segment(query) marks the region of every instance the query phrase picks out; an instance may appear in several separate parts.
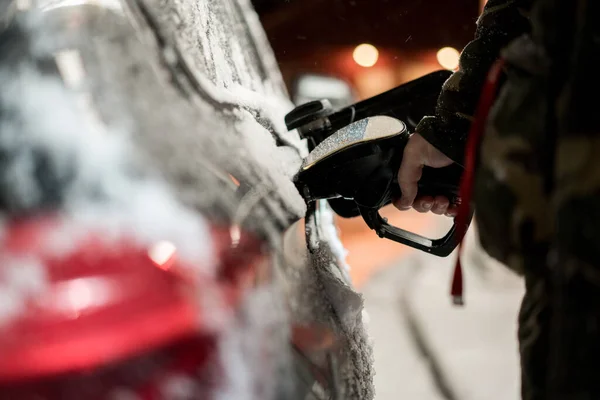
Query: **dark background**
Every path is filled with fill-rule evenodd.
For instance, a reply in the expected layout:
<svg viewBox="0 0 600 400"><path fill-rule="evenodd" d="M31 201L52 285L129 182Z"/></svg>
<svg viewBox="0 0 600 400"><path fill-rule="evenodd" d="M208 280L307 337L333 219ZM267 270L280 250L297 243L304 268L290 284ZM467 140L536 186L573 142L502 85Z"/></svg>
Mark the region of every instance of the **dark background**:
<svg viewBox="0 0 600 400"><path fill-rule="evenodd" d="M379 69L384 68L389 76L392 70L394 78L384 79L396 85L440 67L435 58L437 51L444 47L453 47L460 51L473 37L476 20L481 8L481 0L253 0L287 83L291 84L298 75L309 72L337 76L355 85L364 67L356 68L351 55L354 48L361 43L371 43L380 50ZM406 70L413 68L407 75Z"/></svg>
<svg viewBox="0 0 600 400"><path fill-rule="evenodd" d="M472 38L476 27L475 23L483 4L483 0L252 0L257 10L280 65L285 80L292 92L294 79L305 73L318 73L342 78L351 85L360 98L368 97L440 68L436 55L439 49L450 46L460 51ZM349 250L347 261L350 265L353 282L359 287L381 268L391 265L401 258L414 253L410 248L377 237L367 226L361 218L345 219L335 217L344 246ZM421 233L430 229L436 218L424 214L381 210L391 223L414 232ZM374 45L380 50L380 59L376 65L370 68L359 67L353 60L352 53L356 46L366 42Z"/></svg>

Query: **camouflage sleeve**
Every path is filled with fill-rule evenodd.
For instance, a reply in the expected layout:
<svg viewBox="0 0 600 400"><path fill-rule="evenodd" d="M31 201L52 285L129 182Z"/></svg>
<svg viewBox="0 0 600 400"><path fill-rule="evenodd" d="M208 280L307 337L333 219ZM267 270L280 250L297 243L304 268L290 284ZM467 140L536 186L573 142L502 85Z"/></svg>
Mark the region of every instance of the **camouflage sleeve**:
<svg viewBox="0 0 600 400"><path fill-rule="evenodd" d="M423 137L454 161L462 165L464 154L464 145L478 100L483 83L492 64L498 57L501 49L515 38L529 31L529 21L524 11L530 8L531 0L489 0L477 22L475 37L462 51L459 68L445 83L438 99L435 116L428 116L422 119L416 129Z"/></svg>

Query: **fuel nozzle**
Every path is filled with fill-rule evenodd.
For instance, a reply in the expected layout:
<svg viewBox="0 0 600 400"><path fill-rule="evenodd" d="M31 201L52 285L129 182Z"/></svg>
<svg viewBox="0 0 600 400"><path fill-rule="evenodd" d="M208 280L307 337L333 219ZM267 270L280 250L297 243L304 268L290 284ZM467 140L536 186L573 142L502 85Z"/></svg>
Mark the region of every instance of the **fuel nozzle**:
<svg viewBox="0 0 600 400"><path fill-rule="evenodd" d="M388 116L404 122L409 132L413 132L417 124L423 116L430 115L434 113L439 93L444 82L451 75L451 71L441 70L426 75L397 87L388 91L336 111L328 100L319 100L306 103L295 108L284 118L288 130L297 129L301 137L308 140L308 150L311 151L329 136L341 129L357 121L374 116Z"/></svg>
<svg viewBox="0 0 600 400"><path fill-rule="evenodd" d="M306 158L294 180L299 190L308 204L322 199L328 200L338 215L345 217L362 216L366 224L380 236L441 257L449 255L456 248L465 232L456 228L456 223L445 236L439 239L430 239L391 225L380 215L379 210L389 204L401 195L397 174L409 136L406 126L402 121L386 116L373 116L353 123L335 132L319 144ZM439 195L447 197L451 203L457 203L462 168L456 164L448 167L436 169L425 167L419 185L419 195L435 196ZM469 223L473 213L467 218Z"/></svg>
<svg viewBox="0 0 600 400"><path fill-rule="evenodd" d="M329 135L332 127L328 117L335 112L329 100L324 99L310 102L299 106L286 115L285 122L288 130L292 130L297 129L301 138L308 140L309 151L311 151Z"/></svg>

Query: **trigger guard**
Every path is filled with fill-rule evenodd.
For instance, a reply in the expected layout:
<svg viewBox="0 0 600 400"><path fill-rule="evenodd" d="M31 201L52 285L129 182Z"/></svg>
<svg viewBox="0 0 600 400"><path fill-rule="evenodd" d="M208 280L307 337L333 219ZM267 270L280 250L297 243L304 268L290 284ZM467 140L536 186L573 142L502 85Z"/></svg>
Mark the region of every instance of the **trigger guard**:
<svg viewBox="0 0 600 400"><path fill-rule="evenodd" d="M381 238L385 238L440 257L446 257L452 253L462 240L471 222L474 211L472 208L467 219L465 229L461 231L458 227L455 218L453 226L450 229L442 238L436 239L431 239L388 224L387 220L380 215L378 209L374 209L363 207L359 207L362 217L370 228L374 230Z"/></svg>

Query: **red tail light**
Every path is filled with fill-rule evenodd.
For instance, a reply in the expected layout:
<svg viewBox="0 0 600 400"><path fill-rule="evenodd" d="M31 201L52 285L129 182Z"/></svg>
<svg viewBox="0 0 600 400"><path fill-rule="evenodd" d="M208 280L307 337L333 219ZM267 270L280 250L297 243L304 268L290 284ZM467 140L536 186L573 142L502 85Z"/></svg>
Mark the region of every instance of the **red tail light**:
<svg viewBox="0 0 600 400"><path fill-rule="evenodd" d="M253 285L265 260L259 241L244 233L233 243L227 228L212 227L212 238L215 264L216 276L201 273L208 266L190 266L177 257L176 249L169 250L167 242L160 244L163 248L162 256L153 255L153 247L142 246L126 238L119 241L102 239L100 232L89 232L85 238L79 238L75 247L59 255L46 252L40 244L53 236L57 221L32 220L12 223L5 230L0 251L0 291L10 273L9 268L19 269L20 260L33 260L45 278L43 285L19 298L21 310L7 320L0 318L0 398L11 393L12 398L26 398L35 394L45 396L56 395L56 381L70 380L122 365L137 359L159 354L170 360L164 368L177 370L190 363L196 371L208 360L219 328L213 325L210 306L203 301L221 299L220 307L231 312L239 306L246 288ZM136 382L136 392L147 390L149 376Z"/></svg>

